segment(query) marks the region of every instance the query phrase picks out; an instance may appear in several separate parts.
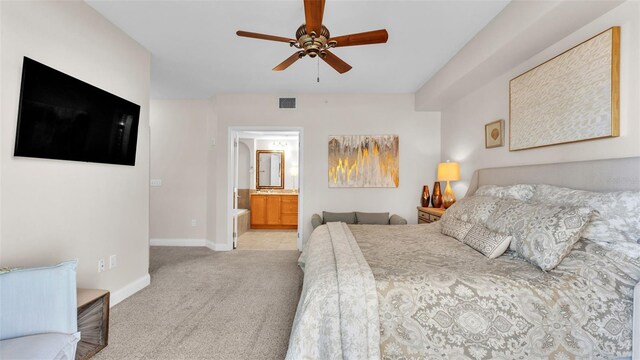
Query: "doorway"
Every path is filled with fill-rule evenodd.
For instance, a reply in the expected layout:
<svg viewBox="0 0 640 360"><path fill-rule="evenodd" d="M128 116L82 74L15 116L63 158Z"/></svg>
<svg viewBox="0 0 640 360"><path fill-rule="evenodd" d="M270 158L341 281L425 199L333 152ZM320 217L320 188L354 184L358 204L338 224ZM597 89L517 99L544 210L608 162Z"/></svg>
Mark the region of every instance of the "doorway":
<svg viewBox="0 0 640 360"><path fill-rule="evenodd" d="M234 127L229 129L230 158L230 171L228 193L230 199L228 209L229 241L234 249L245 250L301 250L303 229L302 198L302 148L303 136L301 128L269 128Z"/></svg>

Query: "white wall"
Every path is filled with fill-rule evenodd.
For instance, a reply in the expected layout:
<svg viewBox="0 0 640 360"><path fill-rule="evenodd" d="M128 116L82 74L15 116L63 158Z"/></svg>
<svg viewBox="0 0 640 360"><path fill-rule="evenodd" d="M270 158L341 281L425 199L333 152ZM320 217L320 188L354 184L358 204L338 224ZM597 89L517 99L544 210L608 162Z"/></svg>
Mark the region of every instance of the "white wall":
<svg viewBox="0 0 640 360"><path fill-rule="evenodd" d="M208 238L224 248L227 241L227 221L228 155L229 151L228 136L229 127L238 126L267 127L303 127L303 158L300 170L303 174L302 197L304 216L305 240L311 232L310 218L312 214L323 210L334 211L388 211L405 217L412 223L416 222L416 207L419 203L422 184L432 184L435 178L436 165L440 157L440 122L438 113L418 112L414 111L414 96L410 94L378 95L298 95L298 110L284 111L277 109L277 95L227 94L217 96L215 100L215 110L217 118L216 155L217 159L216 174L217 201L216 205L215 238ZM327 173L328 153L327 146L328 136L342 134L398 134L400 138L400 187L380 189L365 188L329 189Z"/></svg>
<svg viewBox="0 0 640 360"><path fill-rule="evenodd" d="M640 2L628 2L601 16L564 38L558 38L555 43L517 66L509 69L473 92L445 106L442 110L442 159L449 159L461 162L461 182L455 184L454 189L458 197L464 195L473 171L479 168L527 164L562 162L635 156L640 155L640 88L640 72L638 66L640 62ZM508 149L509 80L518 75L612 26L621 25L621 133L620 137L569 144L512 152ZM498 119L506 119L505 147L484 149L484 124ZM564 21L561 17L558 22Z"/></svg>
<svg viewBox="0 0 640 360"><path fill-rule="evenodd" d="M238 152L238 189L250 189L252 181L250 180L255 177L253 176L255 173L253 170L253 162L252 158L256 157L255 156L254 145L254 139L239 139Z"/></svg>
<svg viewBox="0 0 640 360"><path fill-rule="evenodd" d="M208 142L207 159L207 185L206 189L207 209L207 229L206 237L208 246L215 249L215 244L217 213L217 181L218 165L216 147L216 143L218 120L214 101L209 101L208 106L207 129L206 134Z"/></svg>
<svg viewBox="0 0 640 360"><path fill-rule="evenodd" d="M207 121L210 109L209 100L151 100L150 106L151 149L150 164L150 174L152 179L162 179L162 186L150 188L150 236L152 240L161 239L177 240L192 239L204 240L206 236L207 208ZM196 226L192 226L192 220L196 220Z"/></svg>
<svg viewBox="0 0 640 360"><path fill-rule="evenodd" d="M3 81L2 73L3 43L3 39L2 32L3 34L2 17L2 3L0 3L0 107L2 104L2 88ZM0 262L2 262L2 199L2 177L0 173ZM0 116L0 169L2 169L3 157L3 132L2 119ZM0 113L1 115L1 108Z"/></svg>
<svg viewBox="0 0 640 360"><path fill-rule="evenodd" d="M74 258L79 258L78 286L110 289L114 303L121 300L124 295L148 283L149 175L149 109L150 55L147 51L84 3L79 1L43 2L0 2L2 47L0 73L2 77L0 102L1 168L1 213L0 263L4 266L25 266L49 264ZM141 109L135 166L126 166L13 157L23 56L27 56L140 105ZM97 273L98 258L108 259L114 253L118 258L117 268Z"/></svg>

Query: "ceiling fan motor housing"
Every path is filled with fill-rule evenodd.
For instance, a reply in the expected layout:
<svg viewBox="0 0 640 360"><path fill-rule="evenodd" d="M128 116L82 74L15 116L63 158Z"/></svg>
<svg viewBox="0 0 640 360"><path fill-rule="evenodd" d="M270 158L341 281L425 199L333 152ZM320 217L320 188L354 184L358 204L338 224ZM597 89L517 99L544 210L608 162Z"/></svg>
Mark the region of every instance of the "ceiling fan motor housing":
<svg viewBox="0 0 640 360"><path fill-rule="evenodd" d="M321 34L319 36L313 32L310 34L307 33L306 24L302 24L298 29L296 33L296 37L299 47L299 48L303 49L306 54L313 58L319 55L323 55L323 50L329 47L328 44L328 40L330 37L330 33L328 29L323 25L322 26Z"/></svg>

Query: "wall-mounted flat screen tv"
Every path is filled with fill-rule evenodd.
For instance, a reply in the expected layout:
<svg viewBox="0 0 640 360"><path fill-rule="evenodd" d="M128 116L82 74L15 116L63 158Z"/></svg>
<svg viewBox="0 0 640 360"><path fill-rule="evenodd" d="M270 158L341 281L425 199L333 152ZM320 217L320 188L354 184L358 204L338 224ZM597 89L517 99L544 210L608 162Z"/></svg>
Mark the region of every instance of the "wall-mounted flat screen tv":
<svg viewBox="0 0 640 360"><path fill-rule="evenodd" d="M140 106L26 57L23 64L17 131L14 156L127 165L135 165L136 151Z"/></svg>

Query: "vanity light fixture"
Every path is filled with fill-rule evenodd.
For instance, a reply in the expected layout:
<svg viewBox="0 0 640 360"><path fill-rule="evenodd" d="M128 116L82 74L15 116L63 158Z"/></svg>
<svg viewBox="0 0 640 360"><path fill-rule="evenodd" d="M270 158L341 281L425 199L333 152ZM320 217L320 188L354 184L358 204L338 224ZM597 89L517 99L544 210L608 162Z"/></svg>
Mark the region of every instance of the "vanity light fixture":
<svg viewBox="0 0 640 360"><path fill-rule="evenodd" d="M280 149L284 149L288 147L288 146L287 142L279 141L274 141L272 144L273 147Z"/></svg>

